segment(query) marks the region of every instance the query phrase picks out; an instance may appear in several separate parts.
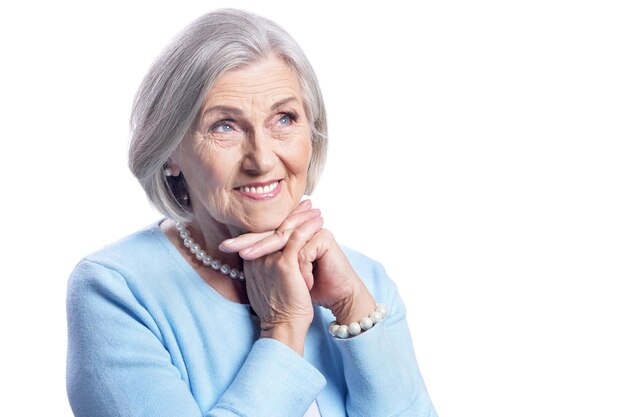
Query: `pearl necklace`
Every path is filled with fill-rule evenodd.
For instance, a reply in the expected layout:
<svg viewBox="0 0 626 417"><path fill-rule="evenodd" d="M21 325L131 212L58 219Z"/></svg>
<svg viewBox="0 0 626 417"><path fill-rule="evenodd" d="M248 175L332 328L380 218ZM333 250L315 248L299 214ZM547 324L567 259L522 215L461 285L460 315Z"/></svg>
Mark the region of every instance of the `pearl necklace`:
<svg viewBox="0 0 626 417"><path fill-rule="evenodd" d="M241 281L245 281L245 277L244 272L239 270L221 262L220 260L212 258L203 250L200 247L191 237L189 232L184 224L180 222L176 222L176 228L179 233L185 247L189 248L190 252L200 261L206 266L227 276L233 279L237 279Z"/></svg>

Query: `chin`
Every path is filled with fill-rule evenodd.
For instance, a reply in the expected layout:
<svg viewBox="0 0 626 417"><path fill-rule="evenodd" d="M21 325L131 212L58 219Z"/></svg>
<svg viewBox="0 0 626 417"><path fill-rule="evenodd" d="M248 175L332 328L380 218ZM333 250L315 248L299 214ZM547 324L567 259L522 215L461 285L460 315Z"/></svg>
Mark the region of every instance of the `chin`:
<svg viewBox="0 0 626 417"><path fill-rule="evenodd" d="M251 218L247 218L246 221L240 223L239 227L245 232L243 233L250 232L258 233L261 232L272 231L278 228L282 223L286 217L286 214L285 216L274 214L269 215L265 214Z"/></svg>

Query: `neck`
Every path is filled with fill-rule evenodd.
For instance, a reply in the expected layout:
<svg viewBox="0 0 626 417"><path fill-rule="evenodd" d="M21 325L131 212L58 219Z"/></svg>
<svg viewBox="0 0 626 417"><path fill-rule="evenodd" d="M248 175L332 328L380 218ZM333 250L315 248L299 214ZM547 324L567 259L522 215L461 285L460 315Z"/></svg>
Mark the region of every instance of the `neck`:
<svg viewBox="0 0 626 417"><path fill-rule="evenodd" d="M238 254L229 254L221 252L218 248L219 244L225 240L239 235L244 232L232 227L218 222L208 216L204 218L195 218L191 223L187 224L187 228L195 242L209 255L231 266L242 270L242 260Z"/></svg>
<svg viewBox="0 0 626 417"><path fill-rule="evenodd" d="M225 298L231 301L238 303L245 304L249 303L247 296L245 284L241 280L232 279L211 268L206 266L197 260L187 247L185 247L173 220L167 219L159 226L168 238L204 281ZM210 233L211 228L203 231L193 223L187 225L187 229L190 233L192 238L208 255L241 271L243 266L243 260L236 254L225 254L218 250L217 246L221 241L222 236L231 236L230 234L226 235L223 230L219 228Z"/></svg>
<svg viewBox="0 0 626 417"><path fill-rule="evenodd" d="M239 270L243 270L243 262L237 253L224 253L218 249L219 244L226 240L241 234L225 225L217 222L212 219L209 221L203 221L195 218L194 221L188 224L187 227L194 241L210 256Z"/></svg>

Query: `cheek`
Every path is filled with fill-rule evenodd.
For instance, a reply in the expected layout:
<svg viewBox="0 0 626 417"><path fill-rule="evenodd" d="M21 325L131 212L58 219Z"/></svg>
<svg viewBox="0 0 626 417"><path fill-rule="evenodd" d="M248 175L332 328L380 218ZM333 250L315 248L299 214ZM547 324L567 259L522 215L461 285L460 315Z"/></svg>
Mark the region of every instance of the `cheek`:
<svg viewBox="0 0 626 417"><path fill-rule="evenodd" d="M310 139L307 137L290 147L287 162L289 164L289 168L292 173L298 175L307 174L308 168L312 155L312 145Z"/></svg>
<svg viewBox="0 0 626 417"><path fill-rule="evenodd" d="M200 155L196 155L188 160L188 163L183 172L189 185L201 194L207 195L219 194L229 181L232 173L232 167L229 166L228 158L218 155L205 154Z"/></svg>

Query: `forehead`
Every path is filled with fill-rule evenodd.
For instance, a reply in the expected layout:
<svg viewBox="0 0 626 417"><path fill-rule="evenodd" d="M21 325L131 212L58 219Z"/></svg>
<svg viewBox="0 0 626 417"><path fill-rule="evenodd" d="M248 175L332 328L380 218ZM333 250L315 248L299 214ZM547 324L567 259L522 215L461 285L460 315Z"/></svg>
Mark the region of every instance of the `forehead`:
<svg viewBox="0 0 626 417"><path fill-rule="evenodd" d="M217 105L227 105L242 106L253 103L273 103L289 97L294 97L302 104L302 94L298 79L291 67L282 60L276 57L270 57L245 67L235 69L228 71L217 80L207 95L204 105L205 108Z"/></svg>

